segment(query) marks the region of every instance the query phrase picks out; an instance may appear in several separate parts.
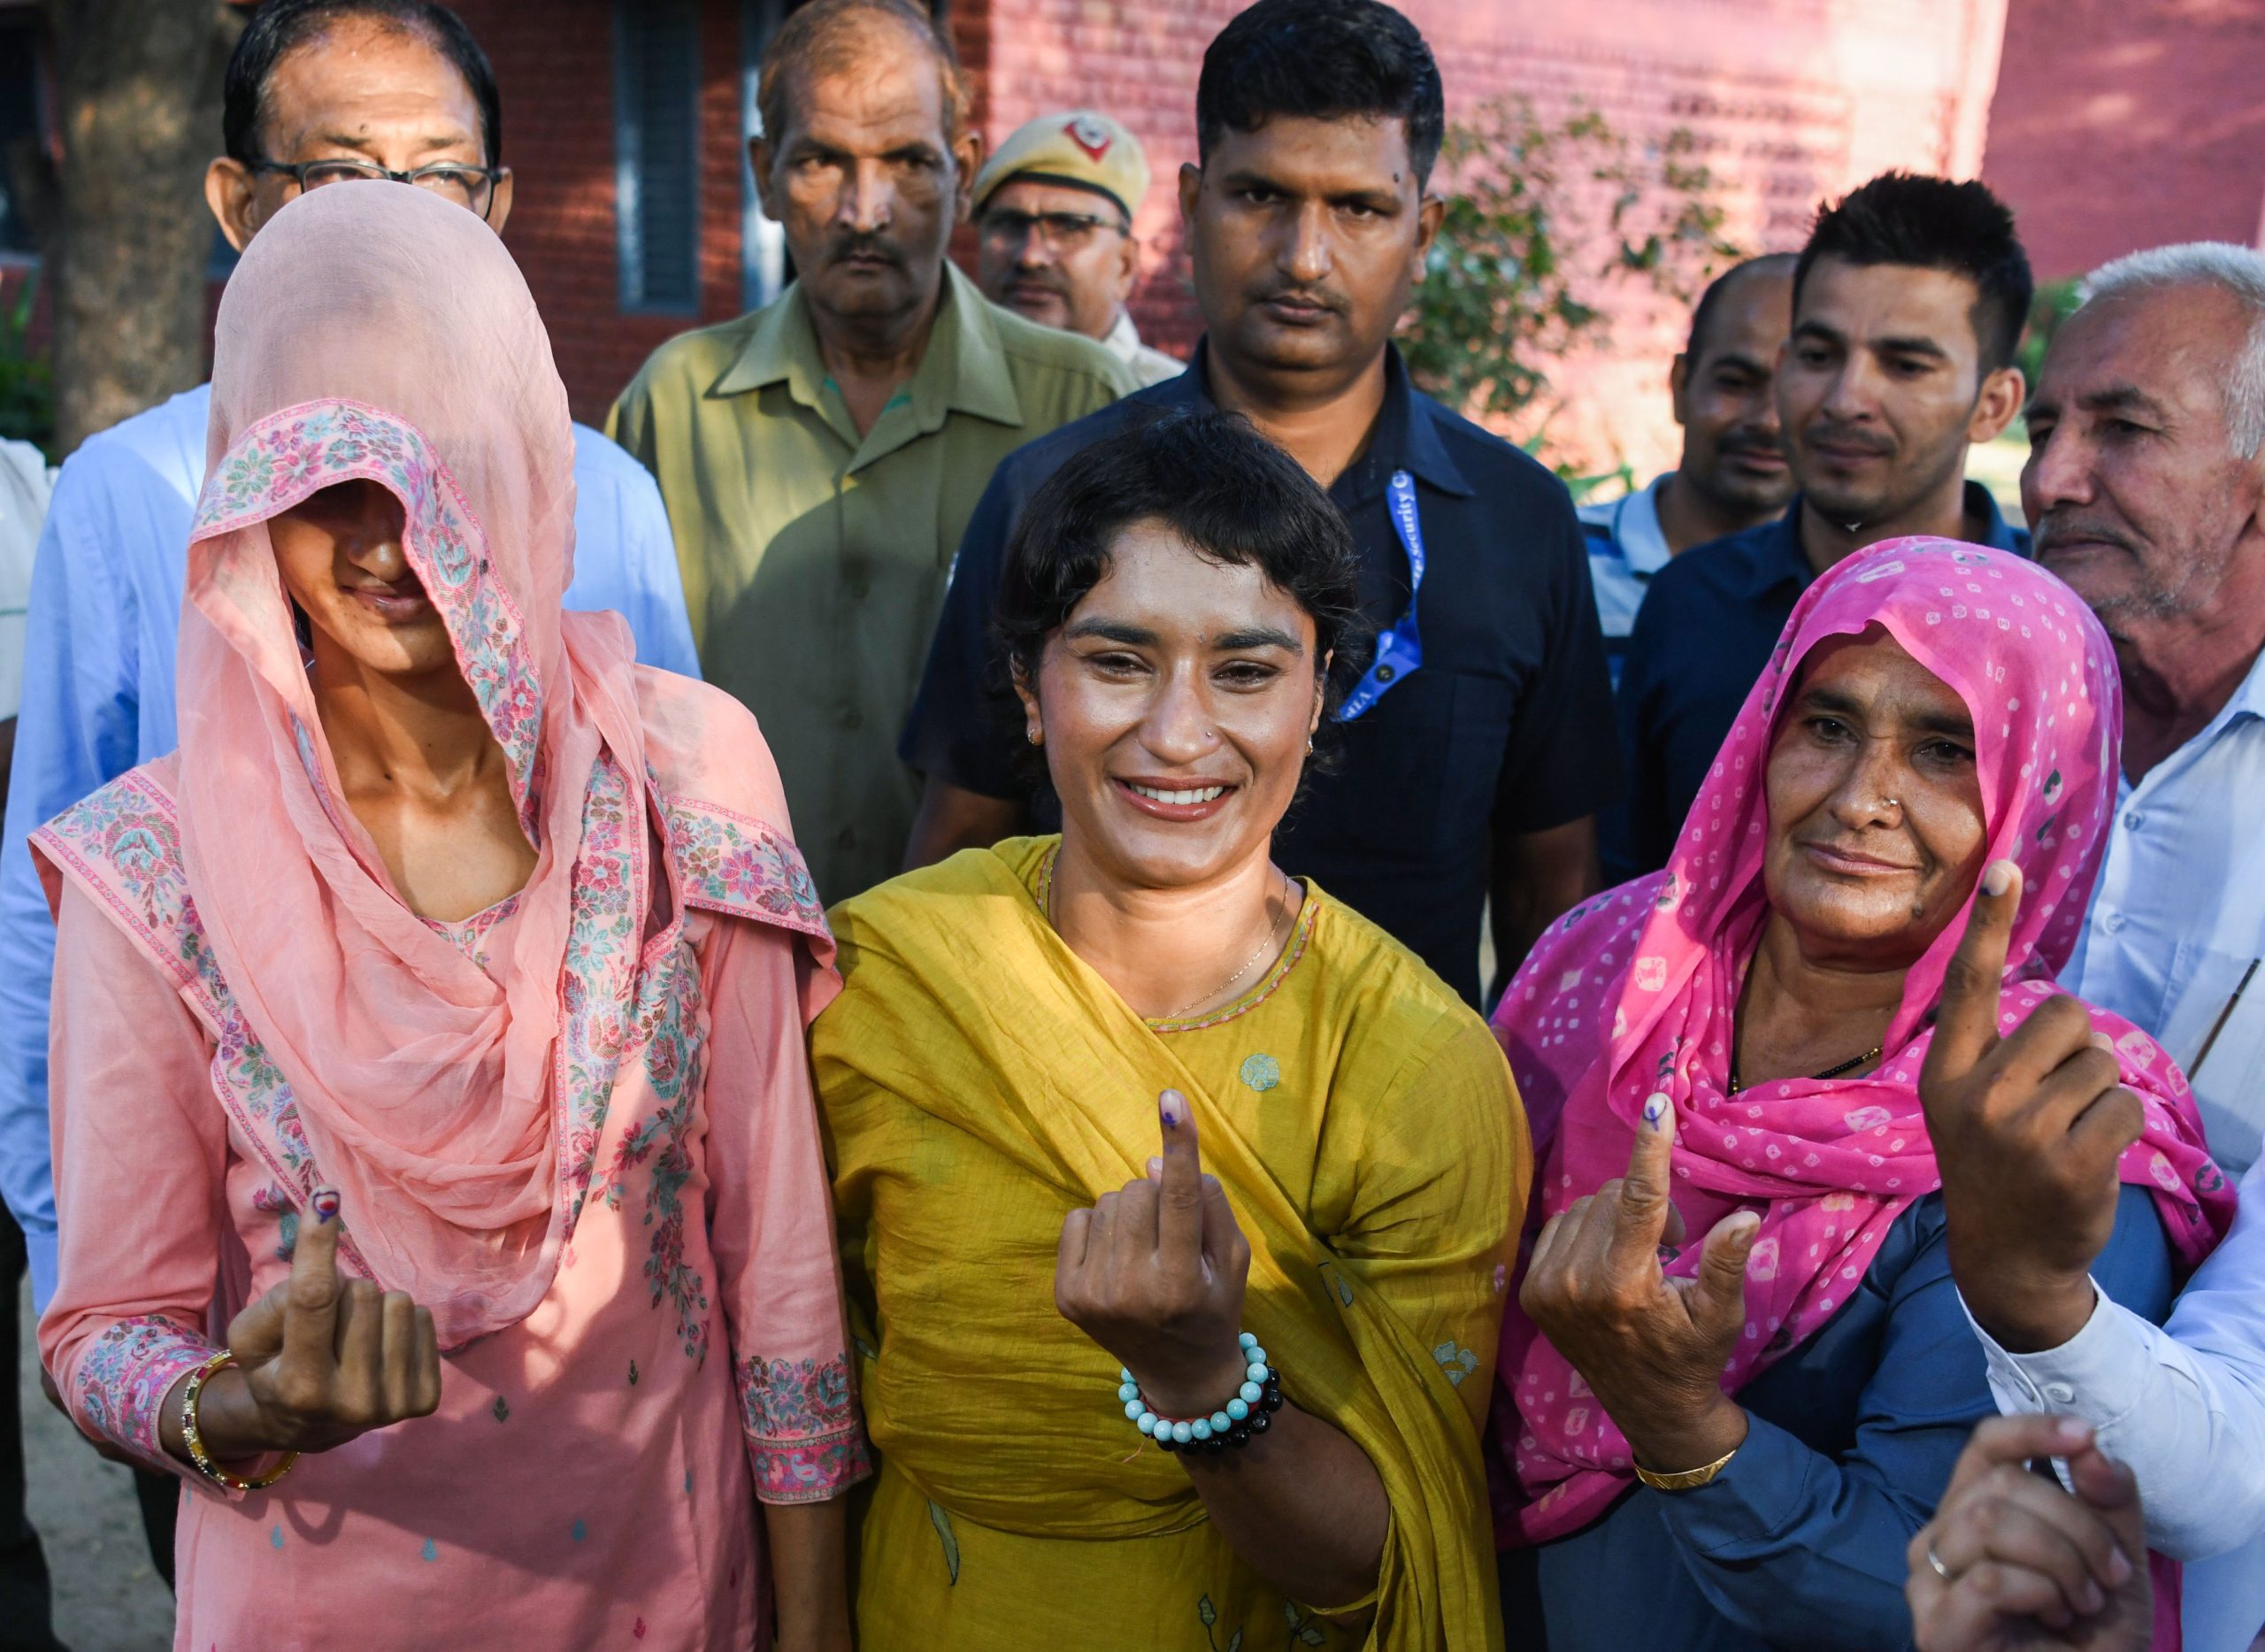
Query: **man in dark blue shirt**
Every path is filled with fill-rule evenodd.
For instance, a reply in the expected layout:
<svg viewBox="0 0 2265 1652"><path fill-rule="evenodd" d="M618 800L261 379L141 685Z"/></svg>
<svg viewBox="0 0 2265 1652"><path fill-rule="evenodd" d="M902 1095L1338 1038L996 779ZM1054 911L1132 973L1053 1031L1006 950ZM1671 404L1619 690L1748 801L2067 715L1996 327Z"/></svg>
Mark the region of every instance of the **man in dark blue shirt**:
<svg viewBox="0 0 2265 1652"><path fill-rule="evenodd" d="M1825 569L1869 545L1906 535L1948 536L2028 555L2029 534L2007 523L1986 489L1964 479L1968 448L1999 436L2023 404L2026 384L2012 360L2032 295L2032 278L2009 211L1980 184L1889 173L1821 212L1795 270L1793 332L1776 374L1780 421L1800 491L1784 518L1682 553L1654 577L1631 635L1618 704L1631 797L1604 846L1608 873L1616 881L1663 866L1699 788L1802 591Z"/></svg>
<svg viewBox="0 0 2265 1652"><path fill-rule="evenodd" d="M901 755L927 780L909 858L916 865L1051 819L1051 797L1033 796L1023 754L1023 721L987 634L1004 547L1031 493L1073 452L1137 419L1212 405L1241 413L1301 461L1346 514L1361 550L1363 609L1399 639L1353 697L1338 772L1317 775L1278 838L1277 858L1385 926L1469 1001L1478 1002L1481 915L1492 897L1496 951L1504 977L1547 922L1597 886L1593 815L1618 790L1609 691L1583 540L1566 490L1542 465L1412 388L1390 337L1442 212L1424 187L1444 121L1438 72L1420 34L1377 0L1263 0L1233 21L1208 50L1197 98L1202 164L1182 170L1181 201L1206 336L1187 373L1027 445L1002 464L969 526Z"/></svg>

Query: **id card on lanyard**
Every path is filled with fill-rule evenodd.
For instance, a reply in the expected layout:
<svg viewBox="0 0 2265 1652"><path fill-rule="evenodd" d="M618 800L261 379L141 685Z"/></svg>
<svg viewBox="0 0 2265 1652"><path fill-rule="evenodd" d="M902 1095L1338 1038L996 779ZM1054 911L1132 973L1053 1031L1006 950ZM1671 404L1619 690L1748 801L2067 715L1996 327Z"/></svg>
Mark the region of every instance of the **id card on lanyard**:
<svg viewBox="0 0 2265 1652"><path fill-rule="evenodd" d="M1338 714L1340 721L1349 722L1362 716L1396 684L1421 667L1423 656L1418 623L1418 601L1425 568L1425 552L1411 474L1403 470L1394 473L1387 485L1387 514L1407 556L1410 571L1410 601L1401 619L1378 634L1375 660L1347 696Z"/></svg>

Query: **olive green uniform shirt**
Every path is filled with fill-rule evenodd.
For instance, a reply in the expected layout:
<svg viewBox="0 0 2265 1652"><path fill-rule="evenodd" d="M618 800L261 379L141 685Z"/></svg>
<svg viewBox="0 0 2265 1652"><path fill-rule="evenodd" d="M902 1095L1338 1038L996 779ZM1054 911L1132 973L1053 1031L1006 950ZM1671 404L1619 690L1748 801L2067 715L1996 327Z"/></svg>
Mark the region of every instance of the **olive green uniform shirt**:
<svg viewBox="0 0 2265 1652"><path fill-rule="evenodd" d="M808 304L798 283L762 311L677 337L656 350L612 408L606 430L655 473L669 513L703 672L755 711L781 773L797 839L827 903L860 892L900 872L920 780L895 755L961 535L998 462L1010 451L1135 388L1127 369L1097 342L1028 322L986 302L973 283L947 261L945 296L919 366L862 439L823 363Z"/></svg>

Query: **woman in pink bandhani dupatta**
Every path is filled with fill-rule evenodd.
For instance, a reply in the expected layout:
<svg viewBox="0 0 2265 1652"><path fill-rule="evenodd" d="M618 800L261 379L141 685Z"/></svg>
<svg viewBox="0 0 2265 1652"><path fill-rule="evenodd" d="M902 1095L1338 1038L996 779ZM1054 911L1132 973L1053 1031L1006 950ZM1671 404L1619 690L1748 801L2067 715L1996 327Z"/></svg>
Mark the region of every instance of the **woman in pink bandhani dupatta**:
<svg viewBox="0 0 2265 1652"><path fill-rule="evenodd" d="M411 187L380 183L314 191L280 211L231 277L218 322L209 476L191 544L180 653L181 749L106 787L36 835L60 926L51 1063L61 1280L40 1330L42 1357L81 1427L183 1480L176 1647L808 1647L847 1645L839 1494L867 1471L848 1380L829 1203L802 1031L835 989L829 939L762 737L741 707L696 683L638 667L619 616L561 613L572 564L572 452L567 404L532 296L503 243L473 216ZM198 1395L204 1468L184 1430L191 1376L227 1348Z"/></svg>
<svg viewBox="0 0 2265 1652"><path fill-rule="evenodd" d="M1896 540L1837 565L1804 594L1695 803L1667 867L1570 911L1531 954L1494 1017L1536 1131L1537 1183L1529 1239L1523 1301L1509 1312L1492 1424L1508 1642L1565 1648L1900 1648L1908 1643L1905 1544L1929 1516L1973 1423L1993 1413L1983 1356L1949 1277L1937 1172L1916 1087L1943 980L1985 864L2010 859L2023 874L1998 1017L2010 1029L2054 994L2098 870L2114 805L2122 711L2114 654L2091 611L2053 576L2011 555L1946 541ZM2091 1010L2144 1115L2145 1132L2119 1162L2124 1195L2095 1277L2110 1296L2160 1318L2176 1285L2230 1224L2233 1195L2208 1158L2187 1084L2162 1049L2125 1021Z"/></svg>

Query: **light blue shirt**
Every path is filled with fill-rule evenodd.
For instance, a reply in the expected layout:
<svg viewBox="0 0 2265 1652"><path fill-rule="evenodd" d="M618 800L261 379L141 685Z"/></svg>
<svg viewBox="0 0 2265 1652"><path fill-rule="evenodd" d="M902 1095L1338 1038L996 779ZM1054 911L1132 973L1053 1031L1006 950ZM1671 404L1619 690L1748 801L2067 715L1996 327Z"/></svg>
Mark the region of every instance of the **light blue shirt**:
<svg viewBox="0 0 2265 1652"><path fill-rule="evenodd" d="M89 439L64 465L35 552L21 706L4 829L0 829L0 1194L26 1234L36 1306L43 1309L55 1287L57 1247L47 1092L49 1009L56 932L27 846L30 831L119 775L175 748L175 648L195 503L203 478L210 386L186 392ZM642 662L695 677L699 671L667 518L656 482L634 459L599 433L575 426L576 571L564 603L571 610L617 610L629 621Z"/></svg>
<svg viewBox="0 0 2265 1652"><path fill-rule="evenodd" d="M2074 956L2061 980L2076 996L2123 1016L2157 1038L2192 1080L2213 1156L2236 1175L2258 1158L2265 1127L2265 967L2249 972L2265 952L2265 655L2261 655L2238 691L2211 723L2133 784L2122 782L2108 849Z"/></svg>
<svg viewBox="0 0 2265 1652"><path fill-rule="evenodd" d="M1657 478L1647 487L1606 503L1584 504L1578 509L1585 534L1601 627L1608 641L1628 637L1652 577L1672 558L1659 519L1658 505L1663 488L1676 473L1669 472ZM1616 684L1618 656L1614 655L1614 673Z"/></svg>

